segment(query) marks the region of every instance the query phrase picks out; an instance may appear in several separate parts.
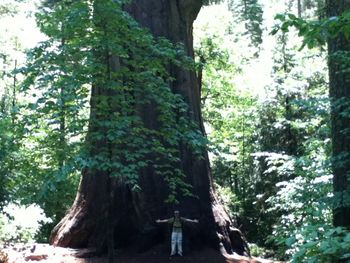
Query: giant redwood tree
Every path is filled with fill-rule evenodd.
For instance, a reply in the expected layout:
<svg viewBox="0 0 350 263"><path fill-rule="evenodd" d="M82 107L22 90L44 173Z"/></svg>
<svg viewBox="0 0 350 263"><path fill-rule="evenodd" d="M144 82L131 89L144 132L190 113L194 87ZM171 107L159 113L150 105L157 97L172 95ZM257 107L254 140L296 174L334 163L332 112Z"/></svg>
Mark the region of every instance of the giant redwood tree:
<svg viewBox="0 0 350 263"><path fill-rule="evenodd" d="M67 17L73 21L64 24L72 26L85 11L92 10L92 15L85 18L93 20L82 35L78 32L83 26L80 22L77 29L65 28L72 40L65 36L65 48L71 43L73 52L78 40L84 39L83 44L87 46L79 52L91 52L92 55L80 60L82 67L88 65L89 69L73 75L75 80L87 78L91 83L90 116L86 141L86 160L78 192L73 205L66 215L54 229L51 236L51 243L58 246L71 247L95 247L103 250L107 248L135 246L139 249L147 249L161 241L162 231L155 223L155 219L171 216L175 207L181 210L182 214L187 217L198 218L200 223L188 233L191 243L200 246L207 245L220 249L224 253L236 252L240 254L248 253L248 248L239 230L235 229L232 221L223 208L215 194L211 177L208 157L202 145L204 131L200 108L200 91L195 69L184 55L193 59L192 25L203 3L199 0L136 0L126 3L122 1L99 0L95 1L60 1L70 5L67 11L71 12L76 4L81 10ZM62 18L64 5L61 5L60 14ZM85 6L77 2L88 2ZM77 52L72 53L79 58Z"/></svg>
<svg viewBox="0 0 350 263"><path fill-rule="evenodd" d="M333 167L334 177L333 182L335 198L334 213L333 218L335 226L340 226L350 228L350 155L350 135L349 131L350 123L349 107L350 91L349 87L350 81L348 70L350 66L349 56L350 48L350 41L342 32L328 41L329 55L329 60L330 96L332 105L331 112L331 124L333 159ZM350 9L350 1L334 1L328 0L327 5L328 17L340 16L344 12Z"/></svg>

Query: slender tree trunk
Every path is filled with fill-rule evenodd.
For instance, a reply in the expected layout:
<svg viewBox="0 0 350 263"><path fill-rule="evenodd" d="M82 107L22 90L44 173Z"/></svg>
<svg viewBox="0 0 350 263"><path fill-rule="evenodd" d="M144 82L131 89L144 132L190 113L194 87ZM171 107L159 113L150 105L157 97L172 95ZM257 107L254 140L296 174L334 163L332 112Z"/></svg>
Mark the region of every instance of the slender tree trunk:
<svg viewBox="0 0 350 263"><path fill-rule="evenodd" d="M12 123L13 129L15 128L15 124L16 114L15 110L16 104L17 95L16 91L17 87L17 76L15 72L13 78L13 79L12 102L12 109L11 113L12 117ZM17 60L15 60L14 63L14 71L18 70L17 69Z"/></svg>
<svg viewBox="0 0 350 263"><path fill-rule="evenodd" d="M58 168L63 172L62 170L64 165L65 158L66 144L66 109L65 88L63 84L60 88L60 93L59 104L60 108L59 113L59 147L60 145L58 160ZM61 46L63 49L65 45L65 41L63 38L61 41ZM62 31L64 30L63 28Z"/></svg>
<svg viewBox="0 0 350 263"><path fill-rule="evenodd" d="M246 172L245 167L246 169L245 156L246 152L245 145L245 128L246 124L245 115L243 112L242 121L242 136L243 134L242 141L242 166L241 168L243 173L245 173ZM241 194L242 202L244 203L246 200L247 195L246 190L247 189L246 187L242 187ZM241 180L241 185L245 186L246 184L246 179L244 175Z"/></svg>
<svg viewBox="0 0 350 263"><path fill-rule="evenodd" d="M302 7L301 0L297 0L297 5L298 13L298 17L301 18L302 16Z"/></svg>
<svg viewBox="0 0 350 263"><path fill-rule="evenodd" d="M329 67L330 89L329 89L331 101L331 128L332 138L333 160L333 169L334 177L333 181L335 201L333 218L335 226L342 226L350 229L350 142L350 135L349 131L350 123L350 117L348 113L350 107L349 103L350 97L350 78L348 72L342 70L350 68L349 62L345 63L339 60L340 52L350 52L350 42L341 34L334 39L329 40ZM341 1L327 0L327 8L328 16L336 16L341 14L346 10L350 10L350 0L345 0Z"/></svg>
<svg viewBox="0 0 350 263"><path fill-rule="evenodd" d="M112 184L108 172L96 171L89 169L84 170L75 202L69 212L55 228L52 233L51 244L68 247L93 247L104 248L114 246L120 247L135 246L139 250L146 250L162 240L163 230L155 224L155 219L172 216L175 207L164 202L168 194L166 182L149 167L140 173L138 183L142 190L138 192L132 191L122 177L114 179ZM220 249L224 253L249 254L249 250L245 241L239 230L233 227L232 221L219 202L214 193L207 154L199 161L188 148L180 145L181 157L181 167L186 175L185 181L193 186L193 194L198 197L180 197L180 203L176 208L181 210L183 216L191 218L198 218L200 222L198 226L191 228L187 234L187 238L191 240L192 245L202 246L207 245ZM166 37L172 41L183 43L189 56L194 57L192 33L192 25L201 7L201 1L195 0L135 0L124 8L143 26L149 28L154 35ZM181 94L189 106L189 117L198 123L204 133L200 107L200 92L196 73L171 65L169 70L175 81L170 84L174 93ZM101 87L93 87L91 98L91 111L90 120L95 120L99 115L97 106L99 95L114 96ZM156 128L156 113L152 106L148 106L143 109L142 118L152 127ZM92 148L91 155L96 154L104 146L104 142L100 142ZM88 134L95 132L96 126L90 121ZM106 234L112 232L112 236Z"/></svg>

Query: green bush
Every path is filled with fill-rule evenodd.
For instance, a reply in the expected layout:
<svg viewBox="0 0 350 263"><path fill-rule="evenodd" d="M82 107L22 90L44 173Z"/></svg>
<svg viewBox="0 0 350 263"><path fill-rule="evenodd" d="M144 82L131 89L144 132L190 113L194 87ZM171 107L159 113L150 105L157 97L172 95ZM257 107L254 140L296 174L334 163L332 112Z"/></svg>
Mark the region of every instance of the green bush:
<svg viewBox="0 0 350 263"><path fill-rule="evenodd" d="M26 207L15 204L9 204L3 209L3 213L0 216L0 243L4 244L17 243L21 242L26 243L33 241L35 241L35 235L39 232L41 225L51 222L51 219L46 217L42 209L38 206L34 204Z"/></svg>
<svg viewBox="0 0 350 263"><path fill-rule="evenodd" d="M266 258L270 257L273 253L272 251L266 249L266 248L258 246L258 245L253 243L249 243L250 253L251 251L251 256L257 257L261 257Z"/></svg>

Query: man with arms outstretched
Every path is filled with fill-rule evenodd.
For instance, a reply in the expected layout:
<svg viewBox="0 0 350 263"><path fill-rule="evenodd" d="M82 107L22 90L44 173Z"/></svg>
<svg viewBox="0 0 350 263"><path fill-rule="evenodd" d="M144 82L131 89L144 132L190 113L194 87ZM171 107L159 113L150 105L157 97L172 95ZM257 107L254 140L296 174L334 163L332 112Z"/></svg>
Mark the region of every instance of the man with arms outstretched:
<svg viewBox="0 0 350 263"><path fill-rule="evenodd" d="M200 222L196 219L193 220L182 217L180 217L180 213L177 209L174 212L174 217L172 218L162 220L157 218L156 222L159 223L171 223L172 225L171 246L171 252L170 257L174 256L176 253L176 247L177 249L177 254L182 257L182 226L183 222L197 223Z"/></svg>

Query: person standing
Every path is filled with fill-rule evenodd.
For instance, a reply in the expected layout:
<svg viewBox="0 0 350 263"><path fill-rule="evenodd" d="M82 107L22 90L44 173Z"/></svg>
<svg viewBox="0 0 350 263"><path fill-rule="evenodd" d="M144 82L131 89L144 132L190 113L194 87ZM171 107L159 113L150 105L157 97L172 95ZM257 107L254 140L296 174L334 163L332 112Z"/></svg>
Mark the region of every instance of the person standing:
<svg viewBox="0 0 350 263"><path fill-rule="evenodd" d="M185 222L196 223L200 222L196 219L190 219L182 217L180 217L180 212L177 210L174 211L174 216L173 218L163 219L164 220L158 219L155 221L158 223L168 223L172 224L171 246L171 252L170 257L176 255L176 251L179 256L183 256L182 245L182 231L183 223Z"/></svg>

